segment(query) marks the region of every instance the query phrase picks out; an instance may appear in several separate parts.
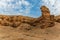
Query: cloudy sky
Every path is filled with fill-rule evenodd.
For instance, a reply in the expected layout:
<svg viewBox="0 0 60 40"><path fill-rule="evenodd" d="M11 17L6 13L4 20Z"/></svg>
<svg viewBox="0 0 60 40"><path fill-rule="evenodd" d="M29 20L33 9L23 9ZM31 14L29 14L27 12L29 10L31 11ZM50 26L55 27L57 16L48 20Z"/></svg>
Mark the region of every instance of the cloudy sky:
<svg viewBox="0 0 60 40"><path fill-rule="evenodd" d="M0 14L9 15L21 15L33 17L37 17L41 16L41 12L40 7L43 5L47 6L50 10L51 12L51 14L56 15L60 15L60 0L0 0Z"/></svg>

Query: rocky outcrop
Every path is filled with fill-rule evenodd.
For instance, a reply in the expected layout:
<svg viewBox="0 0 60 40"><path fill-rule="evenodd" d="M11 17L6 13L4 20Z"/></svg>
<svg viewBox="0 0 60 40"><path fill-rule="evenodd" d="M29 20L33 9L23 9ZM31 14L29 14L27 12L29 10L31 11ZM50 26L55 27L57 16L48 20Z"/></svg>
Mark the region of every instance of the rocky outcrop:
<svg viewBox="0 0 60 40"><path fill-rule="evenodd" d="M10 26L15 28L20 26L22 29L23 25L26 30L27 27L29 30L30 27L31 26L43 28L51 27L55 25L54 20L54 15L50 15L50 11L49 10L46 6L42 6L41 8L42 16L38 18L34 18L25 16L12 16L0 15L0 25L6 26ZM22 24L22 28L21 26ZM26 25L25 26L25 24L26 24ZM28 28L28 27L29 27L29 28Z"/></svg>
<svg viewBox="0 0 60 40"><path fill-rule="evenodd" d="M35 21L35 18L28 17L24 16L10 16L0 15L0 25L7 26L16 27L20 26L21 23L26 23L30 24L34 19ZM25 24L23 24L23 25L24 25Z"/></svg>
<svg viewBox="0 0 60 40"><path fill-rule="evenodd" d="M54 15L50 15L50 11L49 10L46 6L43 6L41 7L42 15L41 17L37 18L37 20L33 23L34 25L35 26L43 28L51 27L55 25L54 20Z"/></svg>
<svg viewBox="0 0 60 40"><path fill-rule="evenodd" d="M54 17L55 21L56 22L60 23L60 15Z"/></svg>

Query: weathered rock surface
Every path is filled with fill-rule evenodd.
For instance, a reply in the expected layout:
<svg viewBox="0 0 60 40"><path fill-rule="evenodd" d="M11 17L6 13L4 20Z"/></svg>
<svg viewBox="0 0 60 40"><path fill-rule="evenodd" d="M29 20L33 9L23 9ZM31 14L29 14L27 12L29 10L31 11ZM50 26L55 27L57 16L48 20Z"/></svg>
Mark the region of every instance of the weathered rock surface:
<svg viewBox="0 0 60 40"><path fill-rule="evenodd" d="M38 28L38 26L42 28L44 28L51 27L55 25L54 20L54 15L50 15L50 11L49 10L46 6L42 6L41 8L42 14L42 16L38 18L37 19L33 24L37 26Z"/></svg>
<svg viewBox="0 0 60 40"><path fill-rule="evenodd" d="M23 27L24 25L25 24L36 27L44 28L51 27L55 25L54 20L54 15L50 15L50 11L49 10L46 6L42 6L41 8L42 14L42 16L38 18L35 18L23 16L12 16L0 15L0 25L6 26L10 26L15 28L19 26L23 23Z"/></svg>
<svg viewBox="0 0 60 40"><path fill-rule="evenodd" d="M19 24L25 23L26 24L30 24L31 22L35 20L35 18L28 17L24 16L12 16L0 15L0 25L6 26L10 26L15 28L19 26L21 25ZM24 24L23 24L23 25L24 25Z"/></svg>
<svg viewBox="0 0 60 40"><path fill-rule="evenodd" d="M56 22L60 23L60 15L56 16L54 17L56 18L54 18Z"/></svg>
<svg viewBox="0 0 60 40"><path fill-rule="evenodd" d="M60 40L60 23L56 23L59 22L60 18L59 18L60 16L59 17L56 17L54 15L50 15L50 12L48 8L44 6L41 7L41 11L42 11L42 16L38 18L31 18L31 17L26 17L26 16L6 16L6 15L0 15L0 40ZM52 28L47 28L47 27L52 27ZM44 28L44 29L40 29L40 28ZM58 19L59 19L59 20ZM54 26L55 25L55 26ZM52 26L53 26L53 27Z"/></svg>

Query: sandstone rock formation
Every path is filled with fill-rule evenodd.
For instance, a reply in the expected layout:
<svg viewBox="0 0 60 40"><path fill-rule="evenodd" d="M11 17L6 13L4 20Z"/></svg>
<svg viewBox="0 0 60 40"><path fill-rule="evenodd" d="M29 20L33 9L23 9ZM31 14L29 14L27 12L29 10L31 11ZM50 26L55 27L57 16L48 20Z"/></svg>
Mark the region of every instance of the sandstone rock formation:
<svg viewBox="0 0 60 40"><path fill-rule="evenodd" d="M31 26L30 23L36 19L37 18L33 18L24 16L12 16L0 15L0 25L3 26L10 26L14 28L18 28L17 27L21 29L27 29L28 31ZM23 27L24 27L25 28L23 28Z"/></svg>
<svg viewBox="0 0 60 40"><path fill-rule="evenodd" d="M24 26L23 30L25 28L26 29L26 26L28 30L30 28L30 26L34 26L34 27L47 28L47 27L51 27L54 26L55 23L54 23L54 15L50 15L50 12L49 9L46 6L43 6L41 7L42 16L38 18L26 17L26 16L6 16L6 15L0 15L0 25L3 25L3 26L10 26L15 28L20 26L21 28ZM21 25L23 26L21 27ZM23 25L22 25L23 24ZM26 24L26 25L25 25ZM29 28L28 27L29 27Z"/></svg>
<svg viewBox="0 0 60 40"><path fill-rule="evenodd" d="M50 15L50 11L49 10L46 6L42 6L41 9L42 12L42 16L38 18L37 19L33 24L35 25L33 26L37 26L38 28L38 26L42 28L45 28L54 26L55 22L54 24L54 15Z"/></svg>
<svg viewBox="0 0 60 40"><path fill-rule="evenodd" d="M60 15L56 16L54 17L56 18L54 18L56 22L60 23Z"/></svg>
<svg viewBox="0 0 60 40"><path fill-rule="evenodd" d="M22 16L10 16L0 15L0 25L9 26L16 27L20 25L22 23L29 23L35 19L35 18L26 17Z"/></svg>

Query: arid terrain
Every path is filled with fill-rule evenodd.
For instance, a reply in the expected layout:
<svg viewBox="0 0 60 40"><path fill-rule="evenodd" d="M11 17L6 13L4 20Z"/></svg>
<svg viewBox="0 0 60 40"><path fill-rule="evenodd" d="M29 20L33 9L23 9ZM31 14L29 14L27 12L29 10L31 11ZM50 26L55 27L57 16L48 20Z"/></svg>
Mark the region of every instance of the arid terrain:
<svg viewBox="0 0 60 40"><path fill-rule="evenodd" d="M37 27L33 28L30 30L29 31L27 30L17 28L13 28L9 26L0 26L0 40L60 40L60 23L56 23L58 22L54 23L57 24L53 27L44 29L41 29Z"/></svg>
<svg viewBox="0 0 60 40"><path fill-rule="evenodd" d="M19 15L21 16L12 16L4 15L0 15L0 40L60 40L60 16L55 16L50 14L50 12L48 8L44 6L41 7L42 15L43 16L36 18L35 18L24 16Z"/></svg>

